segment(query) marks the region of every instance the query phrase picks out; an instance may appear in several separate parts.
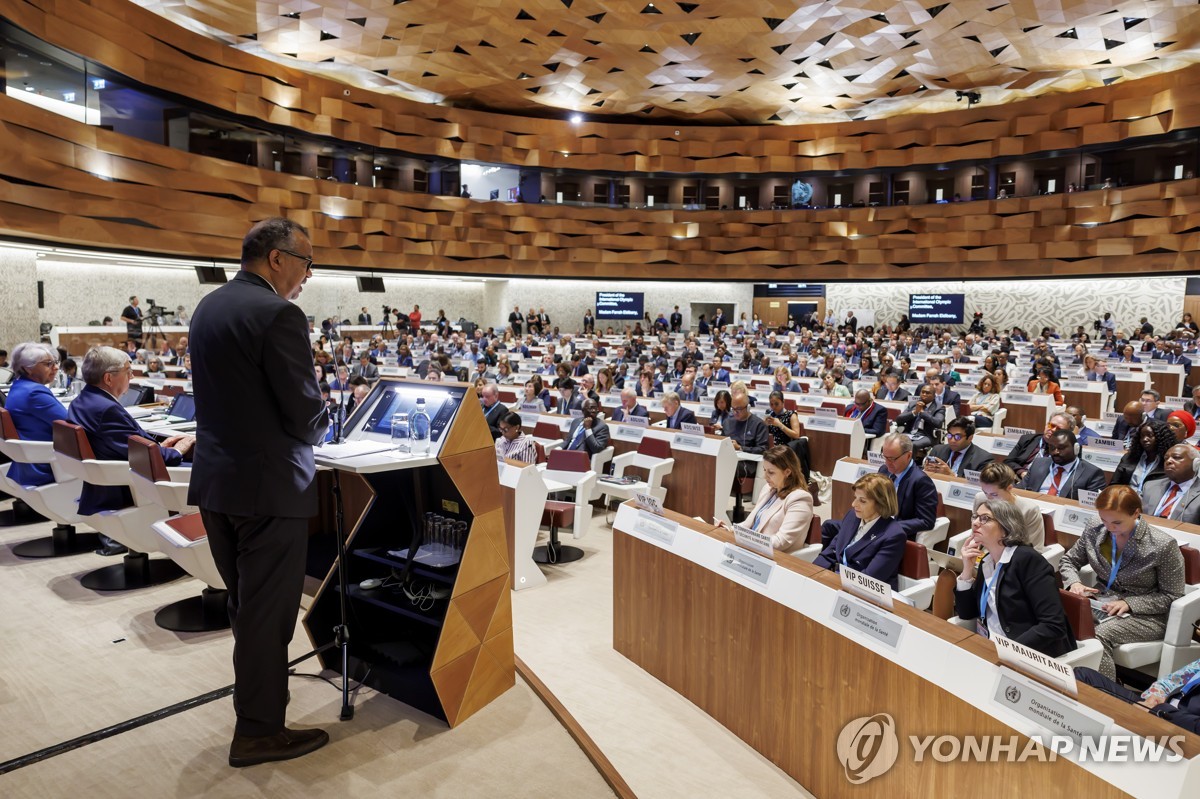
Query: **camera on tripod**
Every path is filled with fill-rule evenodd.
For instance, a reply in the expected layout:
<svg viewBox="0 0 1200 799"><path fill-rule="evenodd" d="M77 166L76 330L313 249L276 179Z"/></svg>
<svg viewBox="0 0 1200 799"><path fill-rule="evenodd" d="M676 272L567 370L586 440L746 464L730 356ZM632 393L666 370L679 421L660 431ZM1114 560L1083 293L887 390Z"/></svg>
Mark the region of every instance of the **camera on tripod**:
<svg viewBox="0 0 1200 799"><path fill-rule="evenodd" d="M161 326L163 323L163 317L171 313L168 309L157 304L155 299L147 298L147 302L149 308L146 314L152 326Z"/></svg>

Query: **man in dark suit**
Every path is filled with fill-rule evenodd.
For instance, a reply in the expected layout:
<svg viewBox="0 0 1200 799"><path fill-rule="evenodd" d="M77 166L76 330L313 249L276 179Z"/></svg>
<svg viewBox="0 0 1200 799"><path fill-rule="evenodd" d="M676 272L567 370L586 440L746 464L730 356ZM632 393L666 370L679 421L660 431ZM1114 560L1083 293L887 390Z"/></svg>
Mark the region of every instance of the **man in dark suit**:
<svg viewBox="0 0 1200 799"><path fill-rule="evenodd" d="M1165 478L1146 482L1143 487L1143 512L1149 515L1180 521L1190 524L1200 524L1200 480L1196 480L1194 461L1197 456L1197 451L1188 444L1177 444L1169 449L1164 459Z"/></svg>
<svg viewBox="0 0 1200 799"><path fill-rule="evenodd" d="M1032 433L1021 436L1007 458L1003 462L1010 467L1019 478L1023 477L1036 458L1048 455L1048 448L1050 437L1059 430L1073 430L1075 424L1073 418L1063 413L1052 414L1045 430L1040 433Z"/></svg>
<svg viewBox="0 0 1200 799"><path fill-rule="evenodd" d="M909 540L915 540L918 533L932 529L936 521L938 497L937 489L930 477L916 467L913 461L913 442L904 433L893 433L885 437L882 452L885 462L878 472L891 479L897 492L898 506L897 519Z"/></svg>
<svg viewBox="0 0 1200 799"><path fill-rule="evenodd" d="M554 410L554 412L562 415L570 415L572 410L582 410L584 399L576 390L576 384L574 380L570 378L566 378L560 383L559 390L559 398Z"/></svg>
<svg viewBox="0 0 1200 799"><path fill-rule="evenodd" d="M1086 379L1089 381L1096 381L1105 383L1110 393L1115 393L1117 390L1116 378L1114 374L1108 371L1108 365L1106 360L1097 360L1093 371L1089 372Z"/></svg>
<svg viewBox="0 0 1200 799"><path fill-rule="evenodd" d="M681 332L683 318L678 306L677 304L669 318L670 327L670 331L674 333Z"/></svg>
<svg viewBox="0 0 1200 799"><path fill-rule="evenodd" d="M882 385L875 395L875 399L879 400L905 402L910 398L910 393L899 385L900 381L899 375L889 374L884 377Z"/></svg>
<svg viewBox="0 0 1200 799"><path fill-rule="evenodd" d="M85 355L81 369L85 386L67 409L66 420L84 428L96 459L128 462L128 437L134 435L153 440L133 419L118 400L129 389L132 365L128 357L118 349L110 347L95 347ZM128 486L101 486L83 482L77 511L83 516L130 507L134 502ZM167 438L160 447L167 466L177 466L192 449L194 441L193 437L181 435ZM101 534L101 546L96 553L107 556L125 553L126 547ZM314 373L309 365L309 376Z"/></svg>
<svg viewBox="0 0 1200 799"><path fill-rule="evenodd" d="M358 317L358 325L370 326L372 323L372 319L367 307L363 306Z"/></svg>
<svg viewBox="0 0 1200 799"><path fill-rule="evenodd" d="M680 429L683 423L693 424L697 423L694 412L681 406L680 395L673 391L665 392L662 399L663 411L666 415L666 428L671 429Z"/></svg>
<svg viewBox="0 0 1200 799"><path fill-rule="evenodd" d="M1131 400L1124 406L1121 417L1114 423L1112 438L1123 441L1128 445L1144 420L1143 403L1139 400Z"/></svg>
<svg viewBox="0 0 1200 799"><path fill-rule="evenodd" d="M905 411L895 418L899 430L908 436L916 449L927 450L934 445L934 434L943 427L945 419L946 409L935 405L932 385L926 384L920 387L918 398L911 400Z"/></svg>
<svg viewBox="0 0 1200 799"><path fill-rule="evenodd" d="M975 428L973 417L966 416L957 418L949 423L947 427L946 443L932 448L924 463L924 469L931 474L953 475L963 477L965 470L978 471L993 460L989 453L973 443Z"/></svg>
<svg viewBox="0 0 1200 799"><path fill-rule="evenodd" d="M1184 410L1188 413L1192 415L1194 419L1200 421L1200 385L1192 389L1192 399L1184 402Z"/></svg>
<svg viewBox="0 0 1200 799"><path fill-rule="evenodd" d="M621 390L621 407L617 408L613 413L612 418L613 422L621 422L626 420L630 417L644 417L648 418L648 409L637 403L637 393L631 388L625 388Z"/></svg>
<svg viewBox="0 0 1200 799"><path fill-rule="evenodd" d="M1017 486L1022 489L1073 500L1078 499L1078 490L1100 491L1105 488L1106 480L1104 473L1097 467L1079 457L1076 452L1077 439L1071 430L1060 430L1052 434L1047 444L1048 456L1035 459L1025 476Z"/></svg>
<svg viewBox="0 0 1200 799"><path fill-rule="evenodd" d="M941 374L934 374L929 377L928 383L932 387L934 395L934 401L937 407L945 409L947 417L953 418L959 414L961 398L959 394L951 389L947 384L945 376Z"/></svg>
<svg viewBox="0 0 1200 799"><path fill-rule="evenodd" d="M495 383L487 383L480 391L480 400L485 419L494 440L500 437L499 421L507 415L508 410L499 400L499 389Z"/></svg>
<svg viewBox="0 0 1200 799"><path fill-rule="evenodd" d="M858 321L853 311L849 311L844 324L849 328L851 334L854 335L857 333Z"/></svg>
<svg viewBox="0 0 1200 799"><path fill-rule="evenodd" d="M515 336L519 338L522 333L522 328L524 320L524 316L520 311L518 306L514 306L513 310L509 315L508 320Z"/></svg>
<svg viewBox="0 0 1200 799"><path fill-rule="evenodd" d="M229 592L229 611L234 635L235 709L237 721L229 756L230 765L238 767L302 756L329 742L325 731L286 729L288 643L293 636L303 583L309 518L318 512L313 447L325 438L329 419L314 374L305 313L294 303L311 271L313 249L306 229L288 219L274 218L257 223L243 239L241 269L234 278L205 297L197 306L190 328L198 442L188 501L199 507L215 562Z"/></svg>
<svg viewBox="0 0 1200 799"><path fill-rule="evenodd" d="M864 389L856 392L854 398L854 403L846 408L845 414L848 418L861 420L865 433L880 437L886 432L887 420L887 409L883 406L875 403L869 391Z"/></svg>
<svg viewBox="0 0 1200 799"><path fill-rule="evenodd" d="M1155 419L1162 421L1166 421L1169 411L1165 408L1159 407L1161 396L1157 390L1148 388L1141 393L1140 402L1143 413L1143 422Z"/></svg>
<svg viewBox="0 0 1200 799"><path fill-rule="evenodd" d="M582 406L583 415L572 422L566 437L565 449L584 451L590 456L600 452L608 447L610 435L607 424L598 416L600 408L599 403L591 399L583 401Z"/></svg>
<svg viewBox="0 0 1200 799"><path fill-rule="evenodd" d="M713 318L712 325L712 329L714 332L718 331L727 324L727 320L721 308L718 308Z"/></svg>

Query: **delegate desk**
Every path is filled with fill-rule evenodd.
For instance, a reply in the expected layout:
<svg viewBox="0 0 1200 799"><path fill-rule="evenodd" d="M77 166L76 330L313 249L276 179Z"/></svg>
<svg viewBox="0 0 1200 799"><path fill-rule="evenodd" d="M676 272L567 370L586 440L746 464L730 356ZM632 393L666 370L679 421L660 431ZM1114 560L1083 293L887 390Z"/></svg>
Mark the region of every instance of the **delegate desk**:
<svg viewBox="0 0 1200 799"><path fill-rule="evenodd" d="M532 556L549 492L541 473L534 465L507 460L498 462L499 476L505 519L505 528L510 562L511 586L514 591L541 586L548 582Z"/></svg>
<svg viewBox="0 0 1200 799"><path fill-rule="evenodd" d="M1093 445L1081 447L1081 455L1082 459L1101 469L1109 480L1124 455L1124 449L1112 449L1105 447ZM1019 435L1013 435L997 436L986 433L977 433L973 442L986 451L997 461L1004 461L1015 447L1019 439Z"/></svg>
<svg viewBox="0 0 1200 799"><path fill-rule="evenodd" d="M1004 391L1001 396L1002 405L1007 411L1004 426L1040 430L1044 429L1054 408L1054 395L1036 394L1020 391Z"/></svg>
<svg viewBox="0 0 1200 799"><path fill-rule="evenodd" d="M125 344L129 339L125 326L122 322L119 326L107 326L55 327L50 330L51 343L56 347L62 347L72 356L83 356L92 346L101 345L110 346L125 350ZM175 348L179 338L188 334L188 328L184 326L163 326L152 329L148 321L143 321L143 345L153 337L160 344L164 336L170 343L171 347Z"/></svg>
<svg viewBox="0 0 1200 799"><path fill-rule="evenodd" d="M1111 404L1114 396L1108 389L1106 383L1098 381L1091 381L1075 379L1064 379L1060 385L1061 392L1066 405L1079 407L1089 419L1101 419L1103 414L1112 410Z"/></svg>
<svg viewBox="0 0 1200 799"><path fill-rule="evenodd" d="M706 518L728 518L727 509L737 463L736 451L730 439L719 436L609 422L610 442L616 455L636 450L643 437L650 437L670 442L674 464L671 472L664 477L662 485L667 489L665 507L685 515Z"/></svg>
<svg viewBox="0 0 1200 799"><path fill-rule="evenodd" d="M1139 400L1141 394L1150 384L1149 376L1143 371L1134 371L1123 365L1110 365L1110 371L1116 375L1117 389L1113 410L1118 413L1131 401Z"/></svg>
<svg viewBox="0 0 1200 799"><path fill-rule="evenodd" d="M1180 762L1110 764L1078 759L1078 750L1039 762L1036 757L1020 763L925 758L918 763L910 736L1017 736L1016 752L1024 750L1028 737L1054 734L996 699L1001 672L992 642L899 602L891 613L844 597L838 576L785 554L766 559L732 547L727 532L676 513L654 518L626 502L614 522L614 648L717 720L819 797L962 796L964 786L1003 786L1002 795L1091 796L1194 797L1200 790L1200 738L1082 684L1077 702L1112 721L1111 733L1130 731L1144 737L1182 736ZM894 766L853 786L838 755L839 736L849 723L886 713L894 722L899 750ZM840 600L900 627L893 647L841 621L834 609ZM1031 691L1068 706L1076 703L1034 683ZM762 576L761 582L736 569L740 563Z"/></svg>

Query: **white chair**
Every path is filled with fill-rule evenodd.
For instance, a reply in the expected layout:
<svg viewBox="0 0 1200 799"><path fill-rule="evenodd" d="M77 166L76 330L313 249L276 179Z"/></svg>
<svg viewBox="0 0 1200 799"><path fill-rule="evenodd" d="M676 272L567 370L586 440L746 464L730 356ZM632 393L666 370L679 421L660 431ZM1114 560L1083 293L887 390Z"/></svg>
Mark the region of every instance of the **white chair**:
<svg viewBox="0 0 1200 799"><path fill-rule="evenodd" d="M932 602L936 584L936 579L930 576L930 561L926 547L917 542L907 540L898 578L899 589L897 593L911 603L919 610L928 610Z"/></svg>
<svg viewBox="0 0 1200 799"><path fill-rule="evenodd" d="M22 440L9 413L0 407L0 450L15 463L49 465L54 477L54 482L38 486L22 484L11 476L10 463L0 467L0 489L20 500L37 513L57 523L50 537L20 543L13 548L15 556L27 558L59 557L93 551L101 545L97 533L77 533L74 525L81 522L76 505L82 483L65 472L57 464L52 443Z"/></svg>
<svg viewBox="0 0 1200 799"><path fill-rule="evenodd" d="M991 430L993 434L1002 436L1004 432L1004 422L1007 416L1007 409L1003 407L1000 407L993 416L993 424Z"/></svg>
<svg viewBox="0 0 1200 799"><path fill-rule="evenodd" d="M647 479L626 484L601 481L600 490L604 499L606 513L614 497L623 501L633 498L636 493L646 493L655 497L665 506L666 488L662 486L663 478L671 472L674 465L669 441L646 436L641 440L636 451L626 452L613 458L613 479L619 479L625 476L625 470L632 467L647 470Z"/></svg>
<svg viewBox="0 0 1200 799"><path fill-rule="evenodd" d="M93 590L111 591L126 590L164 583L182 577L183 571L170 559L150 559L148 554L161 551L160 539L150 525L170 515L166 509L158 505L133 505L122 509L108 510L82 517L88 524L129 549L122 564L96 570L85 575L81 580L83 586ZM103 461L95 459L87 434L82 427L65 421L55 421L53 433L56 462L69 474L91 485L116 487L131 485L128 461Z"/></svg>
<svg viewBox="0 0 1200 799"><path fill-rule="evenodd" d="M615 448L611 445L591 456L591 470L597 477L605 473L605 467L613 460ZM601 498L601 493L598 481L593 484L588 501L593 502Z"/></svg>
<svg viewBox="0 0 1200 799"><path fill-rule="evenodd" d="M1076 641L1076 649L1056 658L1060 662L1073 667L1083 667L1098 669L1103 655L1103 645L1095 636L1094 621L1091 612L1090 605L1086 599L1060 589L1060 598ZM957 626L970 630L976 630L976 619L965 620L955 616L948 620Z"/></svg>
<svg viewBox="0 0 1200 799"><path fill-rule="evenodd" d="M590 498L597 479L596 473L590 469L590 462L587 454L581 451L557 449L549 453L546 468L541 474L548 486L557 483L573 486L575 495L573 501L551 500L546 502L541 522L551 530L547 545L535 547L532 556L536 563L566 563L581 559L585 553L577 547L565 546L559 543L558 533L561 528L572 525L574 539L578 540L586 536L591 520Z"/></svg>
<svg viewBox="0 0 1200 799"><path fill-rule="evenodd" d="M804 544L800 549L792 551L791 555L809 563L813 563L824 547L821 542L821 519L814 514L810 522L808 533Z"/></svg>
<svg viewBox="0 0 1200 799"><path fill-rule="evenodd" d="M927 530L920 531L916 534L915 541L923 546L927 551L934 549L937 544L946 541L950 527L950 520L944 515L945 511L940 491L937 496L937 505L935 521L933 527ZM930 562L929 571L936 573L936 565Z"/></svg>

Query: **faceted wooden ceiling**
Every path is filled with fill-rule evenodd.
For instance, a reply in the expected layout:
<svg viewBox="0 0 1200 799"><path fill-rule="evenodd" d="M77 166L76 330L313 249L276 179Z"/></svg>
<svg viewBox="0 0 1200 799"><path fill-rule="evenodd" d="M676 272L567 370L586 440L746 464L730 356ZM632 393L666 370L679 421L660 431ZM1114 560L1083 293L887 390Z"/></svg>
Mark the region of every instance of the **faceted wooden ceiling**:
<svg viewBox="0 0 1200 799"><path fill-rule="evenodd" d="M560 116L564 112L707 123L799 123L882 117L903 113L941 111L956 107L956 90L978 92L985 106L1050 92L1073 91L1178 68L1200 60L1200 8L1195 0L709 0L646 3L642 0L165 0L135 0L153 11L242 49L336 77L349 83L426 102L543 116Z"/></svg>

